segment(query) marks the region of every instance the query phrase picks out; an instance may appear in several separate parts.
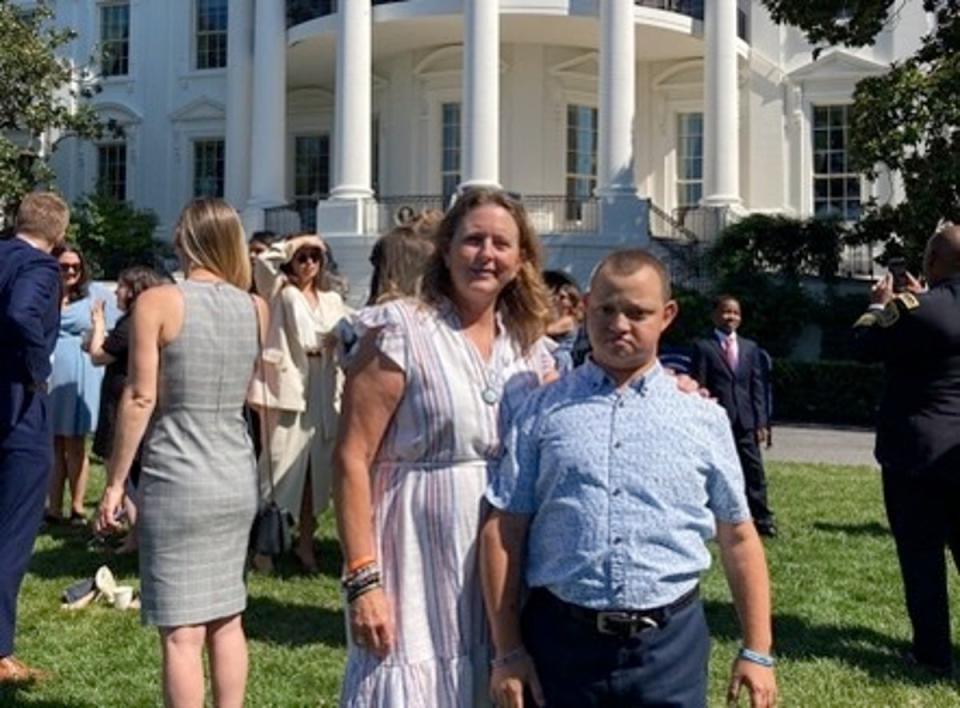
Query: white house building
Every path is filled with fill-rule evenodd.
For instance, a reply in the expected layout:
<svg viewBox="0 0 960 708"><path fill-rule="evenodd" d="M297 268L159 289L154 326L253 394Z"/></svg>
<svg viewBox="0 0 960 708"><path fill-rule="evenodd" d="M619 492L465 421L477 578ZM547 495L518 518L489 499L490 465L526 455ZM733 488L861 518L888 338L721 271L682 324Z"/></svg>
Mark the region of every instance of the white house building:
<svg viewBox="0 0 960 708"><path fill-rule="evenodd" d="M157 212L166 235L187 199L204 194L225 196L242 213L247 228L320 229L362 298L368 247L402 207L441 206L464 185L497 185L522 195L549 248L551 263L584 277L600 254L617 245L667 238L708 237L731 215L757 211L856 218L865 198L897 199L895 179L867 182L847 168L848 108L857 81L912 53L930 27L920 0L909 0L872 47L860 50L825 48L817 55L797 30L776 25L758 0L55 0L57 20L80 33L69 51L79 65L95 56L103 90L94 98L99 112L125 126L125 138L94 144L66 140L54 159L62 191L73 199L98 187Z"/></svg>

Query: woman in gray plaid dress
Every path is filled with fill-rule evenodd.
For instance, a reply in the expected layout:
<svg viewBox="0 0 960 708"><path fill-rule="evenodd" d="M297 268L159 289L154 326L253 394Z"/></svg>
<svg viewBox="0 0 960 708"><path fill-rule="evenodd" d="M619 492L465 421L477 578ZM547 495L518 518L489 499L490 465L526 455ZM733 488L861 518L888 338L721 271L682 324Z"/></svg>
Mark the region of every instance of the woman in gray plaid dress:
<svg viewBox="0 0 960 708"><path fill-rule="evenodd" d="M243 705L247 668L247 649L240 616L247 603L243 572L249 532L257 507L256 474L252 444L241 412L258 353L257 331L266 318L266 304L248 295L250 270L242 228L235 211L222 200L202 199L189 203L180 216L174 242L188 278L180 284L153 288L143 294L134 313L129 378L120 404L114 452L108 463L108 484L101 502L98 527L115 527L123 498L123 485L139 441L144 438L141 479L140 556L143 622L158 626L162 641L164 697L167 705L202 705L204 699L203 648L208 647L215 704L220 707Z"/></svg>

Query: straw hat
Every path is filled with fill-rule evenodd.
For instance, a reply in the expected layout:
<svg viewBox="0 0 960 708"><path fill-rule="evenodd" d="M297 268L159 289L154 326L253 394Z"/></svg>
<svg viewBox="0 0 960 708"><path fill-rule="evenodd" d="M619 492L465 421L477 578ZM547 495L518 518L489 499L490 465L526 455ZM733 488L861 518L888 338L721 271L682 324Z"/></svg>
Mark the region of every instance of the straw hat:
<svg viewBox="0 0 960 708"><path fill-rule="evenodd" d="M284 263L290 263L297 252L304 248L312 248L319 249L324 255L325 260L327 256L327 249L325 244L319 236L315 235L304 235L292 238L283 243L284 252L285 256Z"/></svg>

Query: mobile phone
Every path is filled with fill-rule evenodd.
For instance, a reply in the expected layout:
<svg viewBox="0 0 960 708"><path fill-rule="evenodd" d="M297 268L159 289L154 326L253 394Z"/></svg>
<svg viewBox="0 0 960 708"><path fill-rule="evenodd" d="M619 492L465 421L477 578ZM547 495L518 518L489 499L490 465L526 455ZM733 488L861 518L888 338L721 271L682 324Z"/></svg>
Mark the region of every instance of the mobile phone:
<svg viewBox="0 0 960 708"><path fill-rule="evenodd" d="M897 293L905 291L908 285L906 265L905 259L901 258L893 258L888 261L887 267L893 277L893 291Z"/></svg>

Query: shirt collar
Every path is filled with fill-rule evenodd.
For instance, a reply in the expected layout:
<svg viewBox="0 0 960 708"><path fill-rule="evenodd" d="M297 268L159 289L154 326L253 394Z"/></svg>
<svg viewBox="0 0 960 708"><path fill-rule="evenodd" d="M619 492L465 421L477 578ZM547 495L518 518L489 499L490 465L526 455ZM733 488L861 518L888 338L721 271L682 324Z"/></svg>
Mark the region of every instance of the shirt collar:
<svg viewBox="0 0 960 708"><path fill-rule="evenodd" d="M617 388L616 384L603 368L594 361L592 356L588 356L583 365L578 369L592 390L609 389ZM628 386L636 393L642 393L663 375L663 368L657 359L653 365L643 376L633 380Z"/></svg>
<svg viewBox="0 0 960 708"><path fill-rule="evenodd" d="M16 239L26 244L32 248L36 250L43 250L34 241L20 233L16 233Z"/></svg>
<svg viewBox="0 0 960 708"><path fill-rule="evenodd" d="M720 342L723 342L729 339L729 340L736 341L737 337L736 332L734 331L728 334L718 329L714 330L716 336Z"/></svg>

